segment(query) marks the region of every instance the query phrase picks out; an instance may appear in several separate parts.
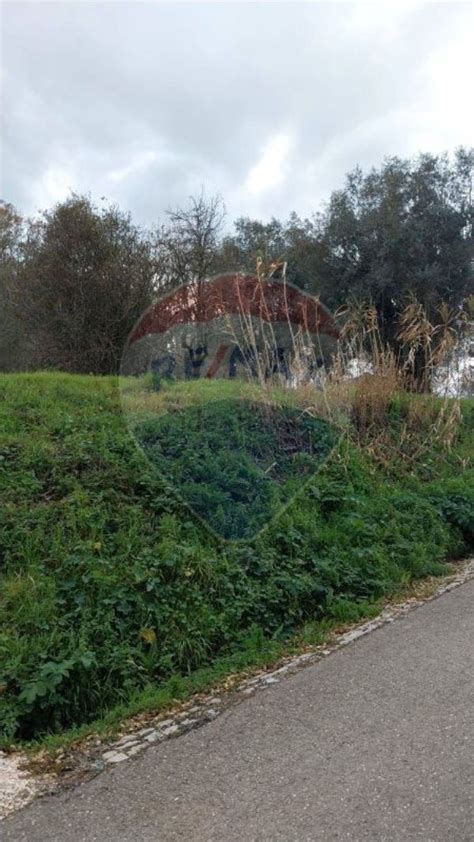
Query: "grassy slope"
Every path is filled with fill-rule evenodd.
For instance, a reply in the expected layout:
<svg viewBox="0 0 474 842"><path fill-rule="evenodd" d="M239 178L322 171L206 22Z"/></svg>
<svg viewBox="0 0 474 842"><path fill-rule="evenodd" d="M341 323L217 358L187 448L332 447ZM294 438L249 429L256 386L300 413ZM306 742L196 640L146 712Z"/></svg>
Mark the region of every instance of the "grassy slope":
<svg viewBox="0 0 474 842"><path fill-rule="evenodd" d="M304 412L290 392L268 395L243 382L195 381L169 386L158 394L146 384L127 392L124 402L131 432L156 470L169 480L175 492L219 536L232 541L252 538L272 520L321 466L341 437L326 421Z"/></svg>
<svg viewBox="0 0 474 842"><path fill-rule="evenodd" d="M305 624L354 617L370 603L411 578L438 571L442 561L465 553L473 537L474 481L466 466L472 449L473 403L464 402L462 430L449 454L443 453L434 440L427 450L420 422L420 449L408 467L394 456L383 470L346 438L297 498L260 536L244 544L224 544L185 509L132 441L122 413L115 379L43 374L0 377L0 493L3 501L0 517L0 731L4 740L33 738L93 720L122 705L121 710L156 700L155 687L166 685L168 695L183 686L180 677L219 662L222 666L257 659L267 640L277 643ZM182 406L202 401L198 390L183 385L166 396ZM206 406L214 399L232 402L231 385L204 384ZM396 442L405 407L396 400L390 412L391 435Z"/></svg>

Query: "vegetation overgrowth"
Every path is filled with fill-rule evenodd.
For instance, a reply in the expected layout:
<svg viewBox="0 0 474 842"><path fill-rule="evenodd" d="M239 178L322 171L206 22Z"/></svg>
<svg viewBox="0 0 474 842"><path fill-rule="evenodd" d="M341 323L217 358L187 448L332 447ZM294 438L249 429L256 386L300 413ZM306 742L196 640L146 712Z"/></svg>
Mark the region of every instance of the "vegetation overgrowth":
<svg viewBox="0 0 474 842"><path fill-rule="evenodd" d="M256 477L271 499L287 481L294 498L255 538L227 543L184 506L169 481L132 439L116 378L40 373L0 377L0 726L3 743L37 740L127 710L155 704L160 686L167 698L183 692L184 682L200 684L217 663L221 674L231 665L252 663L303 628L316 635L324 623L358 618L378 600L414 578L444 572L446 562L465 555L474 544L474 476L471 463L474 421L474 401L441 400L430 395L408 395L389 388L384 377L330 387L323 393L308 387L296 391L287 404L274 393L267 397L276 426L257 413L245 418L251 395L240 406L248 434L239 442L246 481ZM206 469L218 472L225 519L240 473L229 471L229 488L219 461L235 464L235 435L221 435L237 406L231 383L173 384L152 399L178 406L177 425L169 412L156 422L170 454L182 419L193 419L200 406L211 425L211 440L206 439ZM269 449L276 447L275 432L297 408L321 430L337 429L338 440L314 474L299 476L299 490L290 486L296 476L288 462L280 477L267 474ZM196 426L191 451L196 454L203 445ZM265 459L251 468L256 443ZM298 458L305 464L312 454L302 445ZM218 441L220 451L213 462L212 444ZM192 483L194 466L186 465Z"/></svg>
<svg viewBox="0 0 474 842"><path fill-rule="evenodd" d="M127 379L122 394L123 404L132 434L155 470L169 483L185 504L221 537L232 540L243 540L255 537L315 473L337 443L338 433L325 419L308 414L293 391L274 387L270 391L244 381L193 381L161 387L158 395L146 377L133 382Z"/></svg>

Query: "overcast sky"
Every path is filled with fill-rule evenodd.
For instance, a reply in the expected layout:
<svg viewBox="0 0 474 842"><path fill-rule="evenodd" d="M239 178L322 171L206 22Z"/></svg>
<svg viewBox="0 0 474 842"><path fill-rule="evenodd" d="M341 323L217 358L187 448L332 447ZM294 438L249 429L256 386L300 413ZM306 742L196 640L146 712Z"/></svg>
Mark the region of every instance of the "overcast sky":
<svg viewBox="0 0 474 842"><path fill-rule="evenodd" d="M420 150L436 152L472 143L472 6L468 3L376 4L336 3L232 3L12 2L3 4L1 61L3 82L1 197L28 215L65 197L73 190L120 203L139 223L154 224L168 206L176 206L204 186L209 193L221 192L231 219L239 215L287 217L292 209L305 216L318 208L356 163L365 168L379 164L385 155L410 155Z"/></svg>

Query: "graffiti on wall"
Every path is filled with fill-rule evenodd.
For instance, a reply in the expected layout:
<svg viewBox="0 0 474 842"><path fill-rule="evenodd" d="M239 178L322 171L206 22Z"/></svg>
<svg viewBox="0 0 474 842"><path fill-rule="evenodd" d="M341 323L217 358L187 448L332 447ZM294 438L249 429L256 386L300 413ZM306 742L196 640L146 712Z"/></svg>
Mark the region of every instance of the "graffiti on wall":
<svg viewBox="0 0 474 842"><path fill-rule="evenodd" d="M338 337L337 327L331 315L318 299L284 281L272 279L263 281L255 275L224 274L210 280L184 285L165 296L144 313L129 338L122 362L122 374L140 374L150 371L159 378L170 379L229 378L279 375L289 378L295 349L295 336L304 339L302 346L307 357L307 376L324 365Z"/></svg>

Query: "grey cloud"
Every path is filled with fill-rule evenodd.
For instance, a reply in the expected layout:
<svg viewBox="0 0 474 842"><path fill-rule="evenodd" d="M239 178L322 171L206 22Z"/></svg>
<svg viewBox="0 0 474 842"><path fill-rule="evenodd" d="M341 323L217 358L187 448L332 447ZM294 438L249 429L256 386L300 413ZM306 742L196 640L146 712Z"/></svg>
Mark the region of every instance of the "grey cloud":
<svg viewBox="0 0 474 842"><path fill-rule="evenodd" d="M411 154L421 139L436 151L446 143L469 143L468 124L461 107L445 115L447 95L437 98L436 81L426 69L432 57L441 54L447 76L456 74L456 86L468 85L468 74L458 75L455 67L469 27L469 4L423 4L399 10L345 4L245 3L241 4L89 3L4 3L2 33L4 92L1 195L28 214L53 201L70 189L117 201L145 225L157 220L167 206L177 204L202 185L224 194L231 216L249 213L264 216L312 212L355 164L376 165L385 154ZM269 164L267 188L262 187L266 170L263 164L259 190L249 190L249 175L274 137L287 136L289 148L278 177Z"/></svg>

